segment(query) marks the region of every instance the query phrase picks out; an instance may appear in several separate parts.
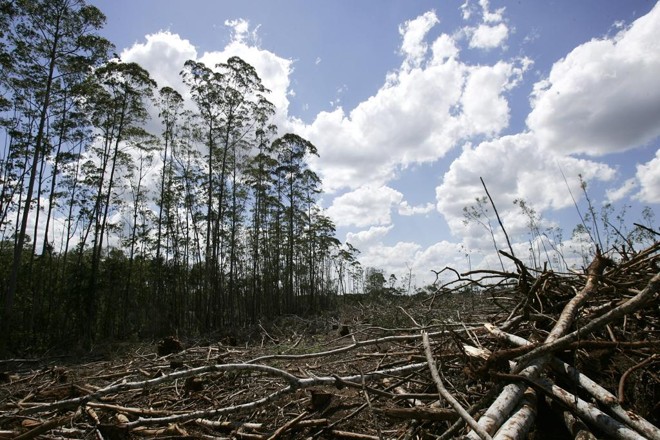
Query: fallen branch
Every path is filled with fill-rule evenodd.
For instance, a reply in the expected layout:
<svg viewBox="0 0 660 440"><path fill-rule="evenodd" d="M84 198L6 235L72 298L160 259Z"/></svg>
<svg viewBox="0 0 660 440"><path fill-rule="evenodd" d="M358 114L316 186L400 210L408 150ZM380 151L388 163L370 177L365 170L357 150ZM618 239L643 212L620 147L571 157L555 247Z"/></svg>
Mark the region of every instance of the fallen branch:
<svg viewBox="0 0 660 440"><path fill-rule="evenodd" d="M478 434L481 439L487 440L491 439L490 434L483 429L461 405L446 389L443 384L438 373L433 356L429 340L428 333L422 331L422 337L425 353L430 371L437 388L440 396L449 402L449 403L463 420Z"/></svg>
<svg viewBox="0 0 660 440"><path fill-rule="evenodd" d="M516 359L519 368L534 359L544 355L564 348L586 335L602 328L606 325L640 309L656 295L660 289L660 272L651 279L646 287L629 300L599 317L594 319L575 331L538 347Z"/></svg>

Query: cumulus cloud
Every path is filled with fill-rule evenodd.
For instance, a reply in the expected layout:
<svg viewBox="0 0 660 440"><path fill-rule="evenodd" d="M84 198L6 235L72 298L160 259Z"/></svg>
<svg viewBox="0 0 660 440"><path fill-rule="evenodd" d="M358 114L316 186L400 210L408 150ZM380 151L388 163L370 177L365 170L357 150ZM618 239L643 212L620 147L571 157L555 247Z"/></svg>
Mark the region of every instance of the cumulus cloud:
<svg viewBox="0 0 660 440"><path fill-rule="evenodd" d="M536 132L542 147L568 154L581 153L597 156L631 149L647 143L660 135L660 55L660 39L657 34L660 27L660 2L648 14L638 19L628 28L621 31L611 38L595 39L577 47L563 59L554 64L548 78L535 85L532 100L533 109L527 119L528 126Z"/></svg>
<svg viewBox="0 0 660 440"><path fill-rule="evenodd" d="M631 193L638 187L638 183L636 178L630 178L625 181L619 188L611 189L606 190L606 201L609 203L615 203L623 199Z"/></svg>
<svg viewBox="0 0 660 440"><path fill-rule="evenodd" d="M184 86L179 74L186 60L197 58L197 50L190 41L168 31L161 31L154 34L145 35L146 43L136 43L131 47L123 50L120 56L124 62L136 62L146 69L157 83L159 87L169 86L183 94Z"/></svg>
<svg viewBox="0 0 660 440"><path fill-rule="evenodd" d="M406 216L419 215L426 214L433 211L435 208L435 204L430 202L422 205L415 206L411 206L408 202L404 200L399 204L398 211L399 215Z"/></svg>
<svg viewBox="0 0 660 440"><path fill-rule="evenodd" d="M503 95L503 91L507 90L516 85L529 65L525 60L521 60L521 66L516 66L511 63L501 61L492 66L480 66L471 68L461 99L463 111L462 119L466 128L470 131L493 135L497 133L508 125L510 108L507 100Z"/></svg>
<svg viewBox="0 0 660 440"><path fill-rule="evenodd" d="M290 89L290 77L293 61L279 56L274 53L259 47L258 42L257 29L250 30L248 20L238 19L224 22L232 31L231 41L221 51L211 51L199 54L194 46L187 40L168 31L162 31L145 36L147 42L137 43L121 52L121 58L125 61L137 62L149 71L160 87L167 85L176 89L185 96L185 88L179 74L187 60L191 59L202 62L212 69L216 64L225 62L232 56L238 56L255 68L265 87L271 91L267 98L278 108L274 123L281 126L288 125L288 116L289 96L293 93Z"/></svg>
<svg viewBox="0 0 660 440"><path fill-rule="evenodd" d="M412 69L406 57L397 71L391 72L384 80L383 86L372 96L348 112L339 107L330 112L321 112L309 126L301 123L293 126L293 130L311 140L319 149L320 158L314 160L313 165L322 177L326 192L334 192L344 188L356 188L368 183L383 185L399 171L411 164L436 161L462 141L477 136L494 136L508 126L510 108L504 94L519 83L523 74L531 64L529 58L498 62L493 65L473 66L458 60L459 51L455 39L443 33L434 40L430 55L426 49L415 51L410 46L405 53L424 54L426 62ZM434 20L423 19L423 23L428 24Z"/></svg>
<svg viewBox="0 0 660 440"><path fill-rule="evenodd" d="M354 233L350 232L346 234L346 242L350 243L358 248L379 242L390 232L394 225L389 225L387 226L373 226L368 229Z"/></svg>
<svg viewBox="0 0 660 440"><path fill-rule="evenodd" d="M481 12L481 18L485 23L493 22L497 23L503 20L504 7L498 9L494 11L490 11L490 4L489 0L479 0L476 4L470 0L466 0L461 6L462 16L464 20L468 20L476 13Z"/></svg>
<svg viewBox="0 0 660 440"><path fill-rule="evenodd" d="M509 28L503 23L498 23L497 25L491 25L481 24L472 30L469 45L471 48L486 49L493 49L502 46L508 36Z"/></svg>
<svg viewBox="0 0 660 440"><path fill-rule="evenodd" d="M379 241L368 241L359 259L364 267L373 267L383 270L386 277L390 274L395 274L401 279L412 270L414 278L413 285L418 286L428 285L436 280L432 269L438 271L448 266L462 272L468 271L469 264L463 244L444 241L435 243L425 248L415 242L399 241L392 245L386 245ZM447 282L444 276L440 278L439 283ZM347 236L347 241L354 244L360 241L352 242Z"/></svg>
<svg viewBox="0 0 660 440"><path fill-rule="evenodd" d="M407 267L414 267L414 262L418 252L423 248L418 243L401 241L391 246L380 243L371 246L364 250L360 257L361 264L366 267L373 267L382 269L387 273L396 273L401 274L407 272Z"/></svg>
<svg viewBox="0 0 660 440"><path fill-rule="evenodd" d="M254 45L258 46L259 39L258 38L258 25L254 30L250 31L250 26L249 21L241 18L237 19L225 20L224 25L233 29L231 40L235 43L246 45Z"/></svg>
<svg viewBox="0 0 660 440"><path fill-rule="evenodd" d="M586 181L593 179L607 181L614 178L615 170L605 164L587 160L552 154L540 148L536 139L532 132L515 135L505 136L493 140L480 143L477 147L466 145L462 153L451 165L443 177L443 181L436 189L437 209L444 217L453 233L457 235L472 234L483 234L483 229L479 228L465 229L463 222L463 208L475 204L475 200L486 195L479 179L483 177L501 215L506 219L505 224L523 230L526 226L526 219L522 218L520 210L512 202L517 199L522 199L531 204L540 212L552 209L561 209L572 205L571 193L580 194L578 174ZM568 188L563 179L562 174L567 177Z"/></svg>
<svg viewBox="0 0 660 440"><path fill-rule="evenodd" d="M366 185L355 190L337 197L333 201L331 206L327 209L327 213L337 226L354 226L361 227L373 225L389 225L391 221L392 206L397 206L401 203L403 196L400 192L387 186L381 186L377 187Z"/></svg>
<svg viewBox="0 0 660 440"><path fill-rule="evenodd" d="M494 11L490 10L489 0L480 0L477 6L467 0L461 7L463 19L468 21L477 11L481 12L481 23L475 26L466 26L460 32L469 38L469 47L477 49L488 50L504 46L509 34L509 27L503 21L503 15L506 8L501 8Z"/></svg>
<svg viewBox="0 0 660 440"><path fill-rule="evenodd" d="M645 164L637 165L637 172L636 176L640 183L641 189L635 196L636 199L644 203L660 203L660 150L657 150L655 158Z"/></svg>
<svg viewBox="0 0 660 440"><path fill-rule="evenodd" d="M428 49L428 45L424 40L426 35L439 21L434 11L430 11L414 19L407 21L399 27L399 32L402 37L401 53L405 56L406 62L409 67L415 67L419 66L425 56Z"/></svg>
<svg viewBox="0 0 660 440"><path fill-rule="evenodd" d="M257 28L250 32L248 20L229 20L225 24L233 28L233 37L230 42L223 50L206 52L199 57L200 61L211 67L224 62L232 56L237 56L253 66L262 80L264 86L271 91L267 98L276 106L277 111L274 122L278 125L286 125L288 117L289 97L293 92L290 88L290 77L293 67L293 61L279 56L272 52L261 48L258 44Z"/></svg>
<svg viewBox="0 0 660 440"><path fill-rule="evenodd" d="M421 276L421 281L426 284L435 281L435 275L432 274L431 270L440 271L447 265L461 272L467 271L468 267L465 249L461 243L451 242L443 240L430 246L425 249L421 250L415 255L414 266L419 269ZM439 282L442 283L444 279L440 279Z"/></svg>

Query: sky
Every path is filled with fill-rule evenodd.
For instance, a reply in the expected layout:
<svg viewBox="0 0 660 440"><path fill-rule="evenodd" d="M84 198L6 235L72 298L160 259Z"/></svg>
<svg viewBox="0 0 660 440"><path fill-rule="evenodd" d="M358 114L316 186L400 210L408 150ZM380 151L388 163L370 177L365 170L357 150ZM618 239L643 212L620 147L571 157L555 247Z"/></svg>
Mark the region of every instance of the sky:
<svg viewBox="0 0 660 440"><path fill-rule="evenodd" d="M489 216L494 236L478 221L465 222L464 207L475 206L475 199L485 195L482 179L493 199L517 256L528 262L531 248L541 258L557 259L541 249L556 248L571 268L583 261L571 252L582 247L571 233L588 207L580 181L586 182L589 199L598 213L607 202L630 223L641 222L644 206L657 213L660 200L660 5L651 0L527 0L523 1L469 0L346 0L326 1L288 0L88 0L106 14L108 20L102 34L116 45L116 53L125 61L140 62L160 85L185 91L178 73L189 58L211 66L237 55L255 67L278 109L274 119L281 133L294 132L313 142L321 155L310 162L323 181L324 193L320 202L336 225L338 238L359 248L361 265L397 275L413 274L417 286L434 281L433 271L449 266L461 271L500 264L493 246L508 249L491 209ZM530 219L515 201L521 200L536 213L534 226L547 234L531 234Z"/></svg>

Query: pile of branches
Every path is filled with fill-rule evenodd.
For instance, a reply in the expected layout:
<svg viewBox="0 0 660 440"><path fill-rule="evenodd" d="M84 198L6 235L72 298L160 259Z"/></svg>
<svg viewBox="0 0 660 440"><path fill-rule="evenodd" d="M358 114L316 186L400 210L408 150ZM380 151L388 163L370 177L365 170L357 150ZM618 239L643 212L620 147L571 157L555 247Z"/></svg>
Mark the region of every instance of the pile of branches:
<svg viewBox="0 0 660 440"><path fill-rule="evenodd" d="M660 368L660 271L658 267L660 242L645 250L614 261L599 252L584 273L534 272L509 255L516 264L516 272L481 272L481 294L469 296L447 293L424 297L392 299L390 309L361 298L336 322L300 326L259 326L260 339L250 344L226 340L186 347L174 337L161 342L158 350L145 346L122 358L78 364L37 366L22 358L0 361L0 438L94 438L99 439L156 438L228 438L251 439L304 438L390 439L505 438L582 438L660 439ZM409 324L395 328L386 318L397 314ZM475 306L487 302L493 312L482 315Z"/></svg>

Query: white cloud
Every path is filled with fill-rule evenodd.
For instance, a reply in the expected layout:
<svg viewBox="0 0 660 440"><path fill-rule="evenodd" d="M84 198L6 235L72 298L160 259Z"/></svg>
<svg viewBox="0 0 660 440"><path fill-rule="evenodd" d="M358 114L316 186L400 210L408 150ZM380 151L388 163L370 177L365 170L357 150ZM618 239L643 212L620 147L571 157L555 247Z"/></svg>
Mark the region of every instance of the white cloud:
<svg viewBox="0 0 660 440"><path fill-rule="evenodd" d="M235 19L231 20L225 20L224 24L229 27L233 29L232 40L235 42L242 44L250 43L250 39L252 42L257 41L256 29L253 33L250 33L249 28L249 21L244 19Z"/></svg>
<svg viewBox="0 0 660 440"><path fill-rule="evenodd" d="M347 233L345 241L353 245L358 248L378 242L388 234L393 227L393 225L386 226L372 226L367 230L360 231L355 233L351 232Z"/></svg>
<svg viewBox="0 0 660 440"><path fill-rule="evenodd" d="M439 21L434 11L429 11L415 19L407 21L399 27L399 32L402 37L401 53L405 56L406 62L409 67L417 67L425 57L428 47L424 39L426 35L434 25L438 23Z"/></svg>
<svg viewBox="0 0 660 440"><path fill-rule="evenodd" d="M464 20L468 20L472 17L473 9L470 4L470 0L465 0L465 1L461 6L460 8L462 12L462 16Z"/></svg>
<svg viewBox="0 0 660 440"><path fill-rule="evenodd" d="M435 208L435 204L430 202L422 205L414 206L410 206L408 202L404 200L399 204L398 211L399 215L405 216L409 216L425 214L432 212Z"/></svg>
<svg viewBox="0 0 660 440"><path fill-rule="evenodd" d="M638 19L628 28L609 39L595 39L576 48L563 59L555 63L547 79L536 84L532 100L533 109L527 120L528 126L537 133L542 147L566 153L583 153L595 156L624 151L646 144L660 135L660 56L660 2L648 14Z"/></svg>
<svg viewBox="0 0 660 440"><path fill-rule="evenodd" d="M157 33L146 35L146 43L136 43L131 47L123 50L120 56L124 62L136 62L149 71L151 77L157 82L159 87L170 86L184 95L184 87L179 73L182 69L185 62L190 59L196 59L197 55L196 49L190 41L168 31L161 31Z"/></svg>
<svg viewBox="0 0 660 440"><path fill-rule="evenodd" d="M337 197L333 201L331 206L327 209L327 213L337 226L356 226L361 227L373 225L389 225L391 222L391 212L393 206L398 206L402 200L403 196L400 192L386 186L382 186L376 187L367 185L350 192Z"/></svg>
<svg viewBox="0 0 660 440"><path fill-rule="evenodd" d="M470 69L470 71L461 100L463 111L463 119L466 127L470 127L470 131L492 135L496 134L508 125L509 119L509 107L508 102L502 93L517 83L527 66L516 67L510 63L500 61L493 66L481 66Z"/></svg>
<svg viewBox="0 0 660 440"><path fill-rule="evenodd" d="M225 62L232 56L238 56L255 68L265 87L271 91L267 98L278 108L274 123L281 126L287 125L289 97L293 92L289 87L293 61L279 56L258 46L257 29L250 31L249 21L240 19L228 20L225 24L232 28L232 39L223 50L206 52L200 55L189 41L166 30L146 36L146 42L135 44L121 53L121 58L125 61L137 62L149 71L160 87L167 85L173 87L185 96L185 88L179 74L187 60L191 59L202 62L212 69L216 64Z"/></svg>
<svg viewBox="0 0 660 440"><path fill-rule="evenodd" d="M462 236L466 234L483 236L484 230L480 227L465 228L463 224L463 208L475 204L475 199L486 195L479 179L483 178L491 194L508 230L525 229L526 223L519 209L512 202L516 199L522 199L531 204L539 212L567 207L572 205L571 191L576 198L580 196L578 174L586 181L597 180L610 180L615 176L615 170L602 163L556 155L539 148L537 141L532 132L515 135L502 137L491 141L483 142L476 147L466 146L463 152L451 165L449 169L444 175L442 183L436 189L437 209L443 215L454 234ZM570 192L563 179L562 172L566 176L570 188ZM491 245L481 237L479 242L486 246Z"/></svg>
<svg viewBox="0 0 660 440"><path fill-rule="evenodd" d="M460 33L469 37L469 47L479 49L488 50L504 46L509 34L509 27L503 21L503 14L506 8L501 8L494 11L490 10L489 0L479 0L479 6L481 10L481 23L475 26L467 26L462 29ZM468 21L476 11L476 7L471 5L467 0L461 7L463 19Z"/></svg>
<svg viewBox="0 0 660 440"><path fill-rule="evenodd" d="M435 40L432 46L432 51L433 55L432 62L434 64L441 64L445 63L448 59L454 59L459 55L459 50L454 39L446 34L442 34Z"/></svg>
<svg viewBox="0 0 660 440"><path fill-rule="evenodd" d="M633 191L639 186L636 178L630 178L625 181L621 187L614 189L610 189L606 190L606 201L609 203L615 203L621 200L628 195Z"/></svg>
<svg viewBox="0 0 660 440"><path fill-rule="evenodd" d="M413 283L417 286L423 286L431 283L436 279L431 269L438 271L448 265L459 271L464 272L468 270L468 263L465 256L465 251L462 244L442 241L425 248L414 242L400 241L391 246L380 243L368 242L369 246L365 248L359 259L363 267L373 267L382 269L386 277L393 273L401 280L411 269L415 279ZM442 278L446 281L446 277Z"/></svg>
<svg viewBox="0 0 660 440"><path fill-rule="evenodd" d="M422 275L428 275L431 283L436 277L430 273L431 269L438 271L449 265L455 269L462 271L466 270L465 252L463 246L459 243L454 243L446 241L441 241L430 246L417 254L414 263L415 267L428 272Z"/></svg>
<svg viewBox="0 0 660 440"><path fill-rule="evenodd" d="M392 246L388 246L381 243L375 244L364 250L360 257L361 264L365 267L373 267L383 269L386 276L390 273L401 274L407 272L407 266L414 266L414 261L417 254L421 247L418 243L406 242L401 241Z"/></svg>
<svg viewBox="0 0 660 440"><path fill-rule="evenodd" d="M294 124L292 129L313 142L319 150L320 158L313 161L313 167L322 177L325 191L331 193L343 188L356 188L367 183L382 185L395 176L397 171L412 164L430 162L439 159L461 141L476 136L494 136L508 125L509 107L504 94L519 83L522 75L532 63L527 59L497 62L493 65L472 66L458 60L458 50L455 39L443 33L433 43L431 56L425 51L428 62L422 67L410 68L405 59L398 71L390 72L379 91L347 113L341 106L330 112L321 112L310 125Z"/></svg>
<svg viewBox="0 0 660 440"><path fill-rule="evenodd" d="M499 23L495 25L481 24L472 30L469 45L471 48L486 49L484 50L493 49L502 46L508 36L509 30L507 26L503 23Z"/></svg>
<svg viewBox="0 0 660 440"><path fill-rule="evenodd" d="M263 83L271 92L267 97L275 106L277 110L274 122L279 126L286 125L288 116L289 97L293 92L290 88L290 75L292 71L293 61L279 56L258 46L257 29L251 32L249 30L249 23L244 20L233 20L226 23L234 29L233 38L227 46L221 51L206 52L198 59L211 68L219 63L223 63L232 56L238 56L255 68Z"/></svg>
<svg viewBox="0 0 660 440"><path fill-rule="evenodd" d="M641 188L638 194L635 195L635 198L644 203L660 203L660 150L658 150L654 159L645 164L637 165L637 179L639 180Z"/></svg>
<svg viewBox="0 0 660 440"><path fill-rule="evenodd" d="M489 0L479 0L479 3L482 9L482 14L484 22L491 23L497 23L503 20L503 14L506 8L502 7L494 11L490 11L490 7Z"/></svg>

